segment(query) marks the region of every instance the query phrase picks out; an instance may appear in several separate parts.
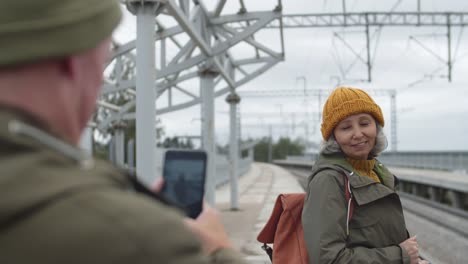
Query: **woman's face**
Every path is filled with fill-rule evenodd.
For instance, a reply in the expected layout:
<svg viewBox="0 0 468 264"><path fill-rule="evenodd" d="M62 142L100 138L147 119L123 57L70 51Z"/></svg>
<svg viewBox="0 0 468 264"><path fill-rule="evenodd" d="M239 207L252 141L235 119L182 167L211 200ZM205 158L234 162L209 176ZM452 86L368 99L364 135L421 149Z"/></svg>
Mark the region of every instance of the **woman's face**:
<svg viewBox="0 0 468 264"><path fill-rule="evenodd" d="M352 115L341 121L334 129L334 135L337 141L345 155L353 159L367 159L370 152L373 148L375 144L377 133L377 127L376 122L370 114L363 113Z"/></svg>

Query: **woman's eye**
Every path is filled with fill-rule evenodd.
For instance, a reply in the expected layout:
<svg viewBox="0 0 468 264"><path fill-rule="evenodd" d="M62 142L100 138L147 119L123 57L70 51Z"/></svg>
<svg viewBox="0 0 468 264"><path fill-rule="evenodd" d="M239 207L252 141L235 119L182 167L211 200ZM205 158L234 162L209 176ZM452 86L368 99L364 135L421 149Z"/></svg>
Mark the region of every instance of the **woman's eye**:
<svg viewBox="0 0 468 264"><path fill-rule="evenodd" d="M342 130L346 130L351 128L351 126L344 126L346 127L341 127Z"/></svg>
<svg viewBox="0 0 468 264"><path fill-rule="evenodd" d="M367 123L361 123L361 126L367 126L371 123L365 122Z"/></svg>

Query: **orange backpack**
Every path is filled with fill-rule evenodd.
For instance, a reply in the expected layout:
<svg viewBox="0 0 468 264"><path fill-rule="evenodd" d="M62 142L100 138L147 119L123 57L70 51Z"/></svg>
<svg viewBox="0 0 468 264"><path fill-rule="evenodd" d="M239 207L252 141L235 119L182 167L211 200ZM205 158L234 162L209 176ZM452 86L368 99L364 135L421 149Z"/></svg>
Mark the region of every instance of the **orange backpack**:
<svg viewBox="0 0 468 264"><path fill-rule="evenodd" d="M272 212L270 217L265 225L258 235L257 240L263 244L262 248L269 256L273 264L284 264L288 263L301 264L308 264L308 256L307 249L304 238L303 226L301 221L302 211L304 205L305 193L290 193L288 194L280 194L277 198ZM352 217L354 205L350 186L346 173L345 176L345 196L348 207L348 213L346 226L348 231L349 222ZM266 244L274 244L273 249Z"/></svg>

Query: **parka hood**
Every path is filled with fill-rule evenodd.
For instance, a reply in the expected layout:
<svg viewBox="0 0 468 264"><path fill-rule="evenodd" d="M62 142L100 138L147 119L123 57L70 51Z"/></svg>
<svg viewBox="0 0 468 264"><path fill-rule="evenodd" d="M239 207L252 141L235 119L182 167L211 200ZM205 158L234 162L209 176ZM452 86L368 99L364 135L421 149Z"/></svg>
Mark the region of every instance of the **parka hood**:
<svg viewBox="0 0 468 264"><path fill-rule="evenodd" d="M336 153L338 154L328 155L321 154L317 160L315 162L312 167L311 176L309 179L309 181L313 179L317 174L320 171L326 169L331 169L345 172L348 174L352 172L353 170L350 164L346 162L345 157L340 153Z"/></svg>
<svg viewBox="0 0 468 264"><path fill-rule="evenodd" d="M360 176L346 160L344 155L340 153L328 155L321 154L312 167L311 178L310 176L309 181L316 176L319 171L326 169L332 169L345 172L349 175L349 174L353 174L355 176ZM374 171L381 177L383 181L382 183L389 188L394 189L398 181L396 177L378 160L376 158L376 165ZM368 184L373 182L366 177L350 177L350 181L353 186L357 187Z"/></svg>
<svg viewBox="0 0 468 264"><path fill-rule="evenodd" d="M336 171L331 175L334 175L341 178L345 172L349 182L353 190L354 198L359 205L368 203L387 195L394 194L395 190L396 177L381 163L377 159L374 170L382 179L382 184L378 184L369 178L359 175L345 159L343 154L338 153L331 155L320 155L319 157L313 166L311 174L308 180L308 184L318 175L320 171L327 170L331 170ZM366 191L371 185L376 185L376 188L379 190L378 195L370 193Z"/></svg>

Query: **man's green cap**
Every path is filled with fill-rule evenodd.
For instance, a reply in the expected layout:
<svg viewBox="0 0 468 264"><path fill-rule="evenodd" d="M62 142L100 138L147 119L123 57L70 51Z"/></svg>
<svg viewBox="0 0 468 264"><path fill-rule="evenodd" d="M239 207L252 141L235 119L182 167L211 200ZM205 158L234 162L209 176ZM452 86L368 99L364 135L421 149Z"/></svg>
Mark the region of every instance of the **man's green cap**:
<svg viewBox="0 0 468 264"><path fill-rule="evenodd" d="M105 39L111 36L113 31L119 23L122 16L118 0L0 0L0 66L10 66L50 59L64 57L68 55L79 53L95 47Z"/></svg>

